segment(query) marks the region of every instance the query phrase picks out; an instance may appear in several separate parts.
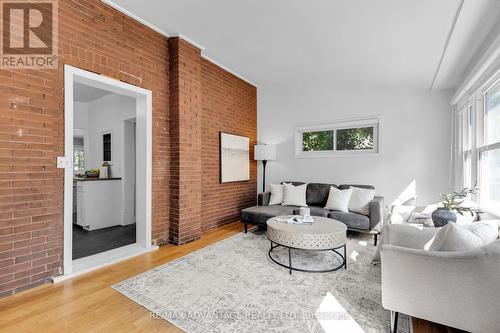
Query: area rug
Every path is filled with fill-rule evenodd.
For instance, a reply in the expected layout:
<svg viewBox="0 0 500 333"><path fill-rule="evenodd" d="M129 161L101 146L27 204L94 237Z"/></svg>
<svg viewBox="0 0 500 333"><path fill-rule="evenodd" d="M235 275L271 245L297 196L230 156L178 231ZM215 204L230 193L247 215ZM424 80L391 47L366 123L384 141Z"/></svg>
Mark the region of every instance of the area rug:
<svg viewBox="0 0 500 333"><path fill-rule="evenodd" d="M214 332L352 332L376 333L389 331L390 313L382 308L381 301L380 266L370 264L375 250L369 238L349 237L347 245L348 268L326 273L293 272L291 276L288 270L270 261L267 255L271 245L263 232L258 232L241 233L114 285L114 289L151 311L150 316L152 320L167 320L181 329L189 333ZM292 250L294 266L310 269L334 267L340 260L330 252L313 252ZM410 318L401 314L398 332L410 333ZM274 257L287 264L288 252L283 248L273 249Z"/></svg>

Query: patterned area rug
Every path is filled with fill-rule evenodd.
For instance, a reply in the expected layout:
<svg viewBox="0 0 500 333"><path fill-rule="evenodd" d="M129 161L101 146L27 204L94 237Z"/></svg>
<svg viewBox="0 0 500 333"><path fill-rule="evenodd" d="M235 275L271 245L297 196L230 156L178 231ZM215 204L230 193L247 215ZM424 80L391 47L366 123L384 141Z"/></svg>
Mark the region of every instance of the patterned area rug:
<svg viewBox="0 0 500 333"><path fill-rule="evenodd" d="M375 248L369 239L357 237L347 239L347 269L326 273L293 272L291 276L286 269L270 261L267 255L270 244L262 231L241 233L117 284L113 288L151 311L151 319L165 319L187 332L368 332L389 332L390 314L381 305L380 266L370 264ZM332 267L339 264L338 258L331 252L311 252L292 250L292 259L294 267L314 269ZM401 314L398 332L410 333L410 318ZM287 264L288 252L283 248L277 248L273 250L275 258Z"/></svg>

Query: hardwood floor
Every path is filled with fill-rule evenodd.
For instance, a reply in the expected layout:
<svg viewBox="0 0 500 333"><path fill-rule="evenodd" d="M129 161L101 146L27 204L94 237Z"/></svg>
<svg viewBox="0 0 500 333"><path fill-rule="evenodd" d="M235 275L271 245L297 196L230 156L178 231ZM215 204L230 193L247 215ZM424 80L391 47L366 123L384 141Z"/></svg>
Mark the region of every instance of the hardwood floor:
<svg viewBox="0 0 500 333"><path fill-rule="evenodd" d="M40 331L44 333L59 332L135 332L143 331L152 332L181 332L178 328L161 319L151 319L148 310L116 292L110 286L129 277L136 275L242 231L242 225L235 222L208 232L201 239L181 246L167 245L162 247L158 250L60 283L56 285L48 284L8 297L0 299L0 332L27 332ZM420 320L416 320L414 326L414 333L448 333L457 332Z"/></svg>

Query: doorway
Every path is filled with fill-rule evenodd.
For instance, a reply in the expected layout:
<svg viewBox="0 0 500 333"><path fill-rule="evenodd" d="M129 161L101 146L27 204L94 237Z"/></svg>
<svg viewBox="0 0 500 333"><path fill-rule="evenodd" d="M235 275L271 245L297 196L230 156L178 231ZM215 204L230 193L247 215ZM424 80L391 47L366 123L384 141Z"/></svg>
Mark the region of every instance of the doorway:
<svg viewBox="0 0 500 333"><path fill-rule="evenodd" d="M65 276L81 273L155 249L151 244L151 175L152 103L151 91L100 75L70 66L65 65L65 158L58 158L58 167L65 167L64 204L64 249L63 256ZM86 98L91 100L82 108L82 100ZM88 124L81 120L86 113ZM94 125L90 124L90 119L94 119ZM111 117L114 108L117 113ZM78 250L74 252L74 244Z"/></svg>

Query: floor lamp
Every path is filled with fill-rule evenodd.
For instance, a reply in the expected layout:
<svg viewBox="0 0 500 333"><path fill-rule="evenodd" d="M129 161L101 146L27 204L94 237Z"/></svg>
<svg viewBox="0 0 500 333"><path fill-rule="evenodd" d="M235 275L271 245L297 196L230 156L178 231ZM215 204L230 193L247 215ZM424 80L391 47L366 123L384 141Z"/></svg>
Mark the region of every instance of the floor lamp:
<svg viewBox="0 0 500 333"><path fill-rule="evenodd" d="M254 148L254 159L258 161L262 161L263 167L263 192L265 192L265 173L267 161L271 161L276 159L276 147L273 145L261 144L257 144Z"/></svg>

